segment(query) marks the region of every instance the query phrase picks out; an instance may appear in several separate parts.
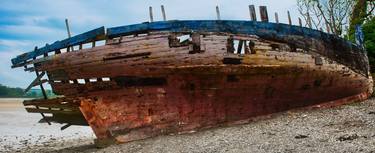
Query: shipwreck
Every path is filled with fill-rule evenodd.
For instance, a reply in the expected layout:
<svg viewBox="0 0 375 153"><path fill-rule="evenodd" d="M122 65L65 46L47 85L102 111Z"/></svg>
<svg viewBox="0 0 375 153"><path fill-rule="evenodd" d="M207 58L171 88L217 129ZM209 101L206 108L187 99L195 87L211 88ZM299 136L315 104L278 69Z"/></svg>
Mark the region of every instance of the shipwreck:
<svg viewBox="0 0 375 153"><path fill-rule="evenodd" d="M189 132L218 126L251 118L296 108L320 105L338 105L366 99L372 94L372 79L369 73L368 59L365 50L361 47L332 34L300 25L285 24L269 22L266 7L261 7L261 21L257 21L253 5L250 10L252 21L221 20L218 14L218 20L173 20L152 22L108 28L101 27L33 50L11 59L13 67L23 67L25 71L36 73L37 77L28 88L35 86L43 87L43 83L49 83L57 97L23 101L26 109L29 113L41 113L44 121L49 123L54 122L66 124L62 128L72 125L89 125L96 135L98 144L117 143L127 142L164 134Z"/></svg>

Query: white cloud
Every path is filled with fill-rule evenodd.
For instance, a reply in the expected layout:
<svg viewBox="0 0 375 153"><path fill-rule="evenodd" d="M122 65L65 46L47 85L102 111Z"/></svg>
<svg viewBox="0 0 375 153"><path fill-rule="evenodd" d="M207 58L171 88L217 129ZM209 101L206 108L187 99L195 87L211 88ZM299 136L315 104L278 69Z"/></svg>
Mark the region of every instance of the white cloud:
<svg viewBox="0 0 375 153"><path fill-rule="evenodd" d="M30 83L32 79L31 74L29 74L25 73L22 69L11 69L11 59L20 54L24 52L17 48L19 47L26 46L27 43L28 45L28 42L22 41L1 40L0 41L0 45L6 48L7 51L1 51L0 54L0 84L2 84L17 87L25 87Z"/></svg>
<svg viewBox="0 0 375 153"><path fill-rule="evenodd" d="M1 28L4 32L2 33L8 33L6 34L17 36L26 37L30 38L31 37L39 39L56 39L62 35L65 34L66 36L66 31L64 34L64 31L60 29L47 27L31 25L6 25L4 26L0 26L0 30Z"/></svg>
<svg viewBox="0 0 375 153"><path fill-rule="evenodd" d="M19 47L25 47L31 45L31 42L26 40L10 40L0 39L0 46L1 46L12 49Z"/></svg>

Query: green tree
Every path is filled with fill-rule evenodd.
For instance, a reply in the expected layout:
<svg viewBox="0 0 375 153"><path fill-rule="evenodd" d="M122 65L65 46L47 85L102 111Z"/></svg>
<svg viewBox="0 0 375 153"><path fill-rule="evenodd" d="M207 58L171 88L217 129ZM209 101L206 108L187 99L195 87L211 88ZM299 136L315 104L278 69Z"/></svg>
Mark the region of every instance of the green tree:
<svg viewBox="0 0 375 153"><path fill-rule="evenodd" d="M355 35L354 37L355 31L355 26L358 25L362 25L366 20L370 20L373 16L373 12L375 8L375 1L371 0L355 0L355 4L354 4L350 19L349 32L349 40L354 41L355 39Z"/></svg>
<svg viewBox="0 0 375 153"><path fill-rule="evenodd" d="M368 53L369 62L370 64L371 72L375 72L375 17L372 17L370 20L366 21L363 25L363 29L365 41L365 46Z"/></svg>

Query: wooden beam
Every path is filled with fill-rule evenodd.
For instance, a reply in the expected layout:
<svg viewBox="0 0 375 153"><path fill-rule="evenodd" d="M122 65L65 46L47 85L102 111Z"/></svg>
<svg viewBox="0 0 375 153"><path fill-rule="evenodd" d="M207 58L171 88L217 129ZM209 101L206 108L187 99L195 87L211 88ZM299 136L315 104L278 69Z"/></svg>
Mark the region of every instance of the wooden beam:
<svg viewBox="0 0 375 153"><path fill-rule="evenodd" d="M166 15L165 10L163 5L161 5L162 17L163 15L163 21L166 21Z"/></svg>
<svg viewBox="0 0 375 153"><path fill-rule="evenodd" d="M250 54L250 49L247 43L246 42L245 40L244 44L245 52L243 53L248 54Z"/></svg>
<svg viewBox="0 0 375 153"><path fill-rule="evenodd" d="M27 112L32 113L41 113L45 114L43 113L56 114L77 114L82 113L78 110L69 111L59 110L53 110L47 109L31 108L25 108Z"/></svg>
<svg viewBox="0 0 375 153"><path fill-rule="evenodd" d="M217 20L221 20L219 8L220 7L216 6L216 10Z"/></svg>
<svg viewBox="0 0 375 153"><path fill-rule="evenodd" d="M32 82L24 91L24 92L28 92L31 88L40 84L40 80L45 74L45 72L40 73L42 74L37 74L37 76Z"/></svg>
<svg viewBox="0 0 375 153"><path fill-rule="evenodd" d="M42 56L47 57L48 56L48 52L42 54L44 55ZM47 47L49 45L48 42L45 46Z"/></svg>
<svg viewBox="0 0 375 153"><path fill-rule="evenodd" d="M275 13L275 19L276 23L279 23L278 13L276 11Z"/></svg>
<svg viewBox="0 0 375 153"><path fill-rule="evenodd" d="M267 7L265 6L261 6L259 7L260 11L261 21L264 22L269 22L268 14L267 9Z"/></svg>
<svg viewBox="0 0 375 153"><path fill-rule="evenodd" d="M47 104L60 104L65 102L69 103L73 103L74 99L63 97L57 97L59 98L47 99L38 99L24 100L23 103L24 106L34 105Z"/></svg>
<svg viewBox="0 0 375 153"><path fill-rule="evenodd" d="M289 26L290 25L292 25L292 21L291 16L289 11L287 11L288 19Z"/></svg>
<svg viewBox="0 0 375 153"><path fill-rule="evenodd" d="M243 40L239 40L239 42L237 50L237 54L241 54L242 49L243 47L243 43L244 41Z"/></svg>
<svg viewBox="0 0 375 153"><path fill-rule="evenodd" d="M71 38L70 26L69 25L68 19L65 19L66 28L67 30L68 38ZM75 48L71 47L71 51L74 51L74 49Z"/></svg>
<svg viewBox="0 0 375 153"><path fill-rule="evenodd" d="M154 22L153 16L152 7L150 5L149 10L149 12L150 22Z"/></svg>
<svg viewBox="0 0 375 153"><path fill-rule="evenodd" d="M29 68L25 68L24 71L28 71L31 72L35 71L35 68L33 67L27 67Z"/></svg>
<svg viewBox="0 0 375 153"><path fill-rule="evenodd" d="M65 125L60 128L62 130L64 130L72 125L73 124L69 124L69 123Z"/></svg>
<svg viewBox="0 0 375 153"><path fill-rule="evenodd" d="M78 45L82 43L87 43L96 40L100 40L105 38L105 30L104 26L99 28L95 29L76 36L59 41L57 41L52 44L38 49L30 52L25 53L16 57L11 60L13 65L12 67L16 67L23 66L25 62L26 61L38 56L42 55L46 53L69 47L70 46Z"/></svg>
<svg viewBox="0 0 375 153"><path fill-rule="evenodd" d="M59 49L55 51L55 54L61 54L61 50Z"/></svg>
<svg viewBox="0 0 375 153"><path fill-rule="evenodd" d="M255 8L255 6L253 5L249 5L249 9L250 17L251 21L257 21L256 13Z"/></svg>
<svg viewBox="0 0 375 153"><path fill-rule="evenodd" d="M302 22L301 18L298 18L299 22L299 26L302 27L303 25L302 26Z"/></svg>

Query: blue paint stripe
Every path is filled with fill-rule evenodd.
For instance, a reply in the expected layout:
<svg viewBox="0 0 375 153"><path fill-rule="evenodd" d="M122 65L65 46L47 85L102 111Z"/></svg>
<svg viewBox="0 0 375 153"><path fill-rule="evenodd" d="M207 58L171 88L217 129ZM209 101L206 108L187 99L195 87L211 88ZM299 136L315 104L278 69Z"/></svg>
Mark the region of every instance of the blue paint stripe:
<svg viewBox="0 0 375 153"><path fill-rule="evenodd" d="M84 43L85 43L96 40L98 36L99 37L105 35L105 30L104 26L99 28L95 29L76 36L59 41L57 41L50 45L37 49L37 50L25 53L16 57L11 60L13 65L16 65L28 60L44 54L50 52L69 47L70 46L78 45Z"/></svg>

